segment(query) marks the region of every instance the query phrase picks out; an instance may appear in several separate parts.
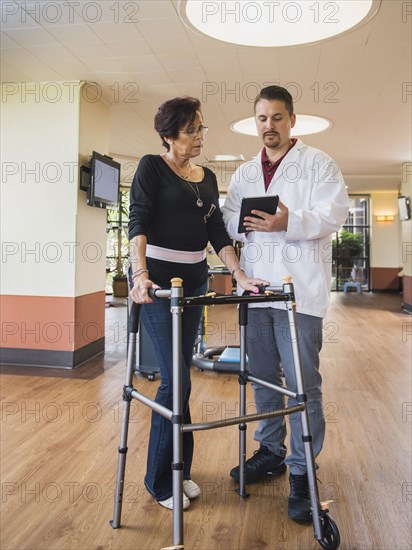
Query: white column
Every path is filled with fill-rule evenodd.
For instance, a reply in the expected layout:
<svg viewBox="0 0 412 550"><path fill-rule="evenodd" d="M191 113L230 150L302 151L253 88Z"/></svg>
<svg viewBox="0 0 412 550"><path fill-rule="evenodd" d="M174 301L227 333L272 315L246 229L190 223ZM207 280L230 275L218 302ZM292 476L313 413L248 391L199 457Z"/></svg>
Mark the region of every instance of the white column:
<svg viewBox="0 0 412 550"><path fill-rule="evenodd" d="M104 350L106 211L86 206L86 194L79 189L79 161L85 160L93 149L102 153L108 153L108 106L101 102L84 97L82 83L78 81L64 82L6 84L1 87L2 172L1 189L1 233L2 237L1 286L2 328L1 341L3 361L13 364L26 364L71 367Z"/></svg>

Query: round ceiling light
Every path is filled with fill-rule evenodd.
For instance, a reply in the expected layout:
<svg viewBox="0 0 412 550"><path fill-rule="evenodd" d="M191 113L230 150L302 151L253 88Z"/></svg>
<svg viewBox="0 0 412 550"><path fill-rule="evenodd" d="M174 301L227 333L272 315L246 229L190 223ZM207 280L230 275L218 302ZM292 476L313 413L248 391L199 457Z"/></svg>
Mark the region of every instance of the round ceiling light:
<svg viewBox="0 0 412 550"><path fill-rule="evenodd" d="M309 0L297 1L227 1L181 0L178 6L179 14L184 23L191 29L221 41L239 45L265 47L281 47L315 43L343 33L365 22L375 15L382 0L342 0L309 2Z"/></svg>
<svg viewBox="0 0 412 550"><path fill-rule="evenodd" d="M332 126L331 121L322 117L311 115L302 115L300 114L296 116L296 124L291 130L291 136L293 137L319 133L326 130ZM235 122L230 125L231 130L237 133L254 136L258 136L255 118L253 117L249 117Z"/></svg>

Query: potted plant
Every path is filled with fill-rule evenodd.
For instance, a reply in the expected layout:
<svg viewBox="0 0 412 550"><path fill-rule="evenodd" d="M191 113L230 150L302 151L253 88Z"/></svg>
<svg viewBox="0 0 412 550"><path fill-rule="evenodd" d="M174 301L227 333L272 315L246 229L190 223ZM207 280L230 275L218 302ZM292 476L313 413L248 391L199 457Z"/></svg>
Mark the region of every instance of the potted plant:
<svg viewBox="0 0 412 550"><path fill-rule="evenodd" d="M112 230L116 232L117 251L116 252L116 270L112 280L113 296L118 297L128 297L128 280L124 268L124 261L125 259L122 253L123 237L122 232L125 231L127 237L127 228L123 228L123 219L127 218L128 214L127 201L127 194L121 191L120 195L119 206L119 210L108 210L108 222Z"/></svg>
<svg viewBox="0 0 412 550"><path fill-rule="evenodd" d="M357 259L361 256L363 248L363 238L361 233L351 233L350 231L343 229L337 239L333 239L332 244L332 258L336 266L339 273L340 273L339 282L342 283L350 278L350 274L353 268L356 259Z"/></svg>
<svg viewBox="0 0 412 550"><path fill-rule="evenodd" d="M333 259L336 261L340 261L352 265L354 259L361 255L363 244L362 234L358 233L352 233L344 229L341 233L337 241L335 238L332 242L333 248Z"/></svg>

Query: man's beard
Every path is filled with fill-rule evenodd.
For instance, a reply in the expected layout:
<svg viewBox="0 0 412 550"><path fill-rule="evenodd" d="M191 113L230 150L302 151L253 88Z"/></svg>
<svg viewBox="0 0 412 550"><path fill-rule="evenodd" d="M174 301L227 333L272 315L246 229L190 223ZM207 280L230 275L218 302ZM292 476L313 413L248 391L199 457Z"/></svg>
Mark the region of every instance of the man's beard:
<svg viewBox="0 0 412 550"><path fill-rule="evenodd" d="M263 136L263 141L266 147L270 148L277 148L280 144L280 137L278 133L274 133L268 136L266 135Z"/></svg>

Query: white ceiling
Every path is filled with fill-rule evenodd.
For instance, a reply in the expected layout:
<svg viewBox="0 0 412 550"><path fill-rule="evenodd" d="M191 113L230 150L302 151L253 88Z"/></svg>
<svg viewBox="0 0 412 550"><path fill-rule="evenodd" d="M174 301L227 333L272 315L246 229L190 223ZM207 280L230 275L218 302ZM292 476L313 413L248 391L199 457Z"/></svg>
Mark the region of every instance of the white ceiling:
<svg viewBox="0 0 412 550"><path fill-rule="evenodd" d="M191 31L179 19L176 2L169 0L79 2L2 0L1 65L1 82L23 82L81 80L98 83L89 89L92 98L98 91L110 105L110 152L124 161L138 158L147 153L161 152L160 140L153 128L153 118L161 102L178 95L192 95L202 100L205 123L210 127L201 163L216 154L242 154L248 160L260 149L258 138L236 134L229 130L230 122L253 115L253 100L259 88L271 82L286 86L294 97L296 113L324 116L332 121L333 126L325 132L303 138L306 143L325 150L339 163L351 192L397 189L401 178L401 163L411 161L412 139L411 123L412 107L412 16L410 3L399 0L383 0L376 16L364 25L342 36L313 45L287 48L257 48L236 46L216 41ZM222 187L227 186L233 166L223 167ZM129 180L132 168L129 164L124 172Z"/></svg>

